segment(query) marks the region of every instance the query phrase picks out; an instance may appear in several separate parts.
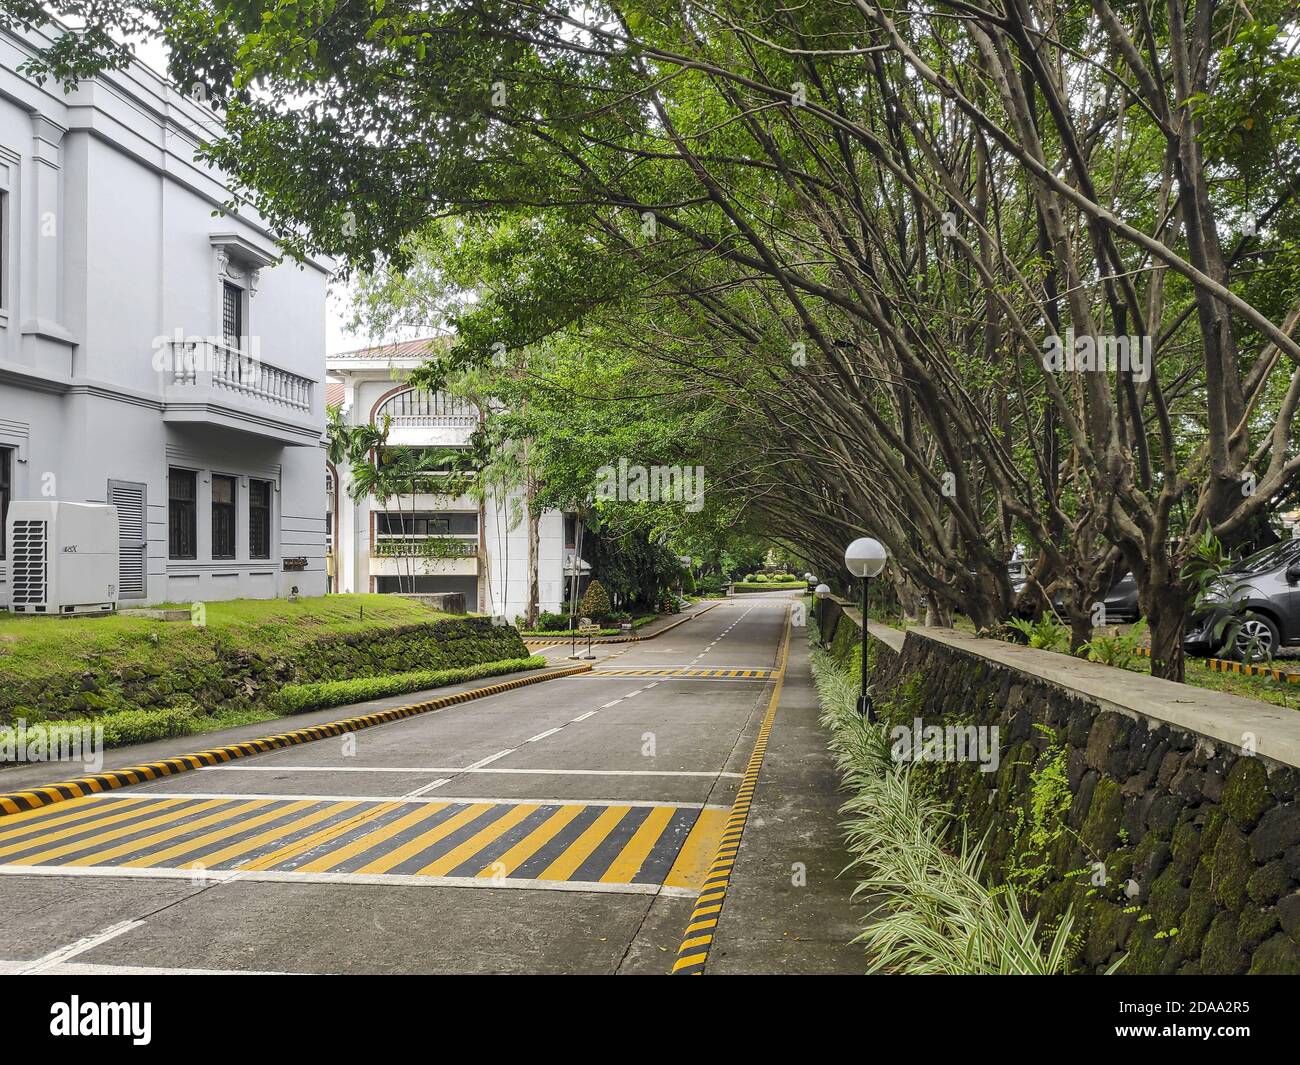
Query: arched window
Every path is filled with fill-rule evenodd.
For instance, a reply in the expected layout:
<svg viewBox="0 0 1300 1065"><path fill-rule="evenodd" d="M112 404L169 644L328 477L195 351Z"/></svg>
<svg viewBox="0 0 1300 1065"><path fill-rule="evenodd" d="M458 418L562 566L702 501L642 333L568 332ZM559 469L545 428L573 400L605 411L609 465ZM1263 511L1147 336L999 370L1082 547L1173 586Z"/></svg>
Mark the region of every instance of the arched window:
<svg viewBox="0 0 1300 1065"><path fill-rule="evenodd" d="M376 424L381 424L385 416L389 416L395 426L427 427L457 427L472 428L477 422L477 413L473 405L467 401L444 392L434 392L413 388L400 391L388 397L376 408L374 420Z"/></svg>

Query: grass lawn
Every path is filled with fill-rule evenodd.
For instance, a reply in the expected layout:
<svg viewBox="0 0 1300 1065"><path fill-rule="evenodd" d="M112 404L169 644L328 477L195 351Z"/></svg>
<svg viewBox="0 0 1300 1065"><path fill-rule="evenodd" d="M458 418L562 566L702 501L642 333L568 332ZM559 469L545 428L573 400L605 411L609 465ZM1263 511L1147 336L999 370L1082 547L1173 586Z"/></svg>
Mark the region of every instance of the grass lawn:
<svg viewBox="0 0 1300 1065"><path fill-rule="evenodd" d="M19 616L0 611L0 681L6 676L30 678L45 675L54 667L63 672L81 663L88 668L107 659L120 666L153 661L194 650L196 627L186 622L169 622L126 614L66 618ZM265 652L287 651L316 634L357 632L369 629L433 621L452 616L436 612L417 601L379 593L300 598L295 604L284 599L244 600L205 603L207 636L220 636L229 646L254 646ZM171 604L186 609L189 604Z"/></svg>

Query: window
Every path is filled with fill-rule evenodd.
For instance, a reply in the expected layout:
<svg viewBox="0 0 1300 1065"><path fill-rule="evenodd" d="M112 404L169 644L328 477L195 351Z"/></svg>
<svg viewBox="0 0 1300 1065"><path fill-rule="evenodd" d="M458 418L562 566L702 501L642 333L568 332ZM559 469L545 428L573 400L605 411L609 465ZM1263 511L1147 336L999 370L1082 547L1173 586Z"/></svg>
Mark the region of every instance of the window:
<svg viewBox="0 0 1300 1065"><path fill-rule="evenodd" d="M214 475L212 479L212 549L211 558L216 559L234 559L236 555L236 478L228 476Z"/></svg>
<svg viewBox="0 0 1300 1065"><path fill-rule="evenodd" d="M235 349L241 349L241 338L244 334L242 307L243 291L240 287L229 282L223 282L223 331L226 344Z"/></svg>
<svg viewBox="0 0 1300 1065"><path fill-rule="evenodd" d="M446 517L422 513L411 514L379 513L377 517L377 533L382 536L416 536L423 537L444 536L450 534L450 520Z"/></svg>
<svg viewBox="0 0 1300 1065"><path fill-rule="evenodd" d="M0 559L6 558L6 534L7 512L11 496L13 448L0 448Z"/></svg>
<svg viewBox="0 0 1300 1065"><path fill-rule="evenodd" d="M272 484L267 481L250 479L249 486L249 557L255 559L270 559Z"/></svg>
<svg viewBox="0 0 1300 1065"><path fill-rule="evenodd" d="M8 310L9 260L8 254L9 232L9 191L0 187L0 311ZM8 180L7 167L0 165L0 179ZM0 552L0 558L4 554Z"/></svg>
<svg viewBox="0 0 1300 1065"><path fill-rule="evenodd" d="M169 558L181 560L196 558L197 521L196 514L197 474L193 471L171 468L168 474L169 500Z"/></svg>

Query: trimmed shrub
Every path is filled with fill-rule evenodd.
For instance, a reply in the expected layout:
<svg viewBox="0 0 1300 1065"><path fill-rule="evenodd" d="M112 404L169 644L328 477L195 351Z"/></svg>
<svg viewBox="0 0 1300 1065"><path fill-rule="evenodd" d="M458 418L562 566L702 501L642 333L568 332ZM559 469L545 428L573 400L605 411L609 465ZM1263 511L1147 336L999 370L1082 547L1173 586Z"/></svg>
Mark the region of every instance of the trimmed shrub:
<svg viewBox="0 0 1300 1065"><path fill-rule="evenodd" d="M279 713L289 714L430 689L475 679L547 666L547 661L542 655L487 663L458 669L414 671L389 675L310 684L285 686L276 695L272 703Z"/></svg>
<svg viewBox="0 0 1300 1065"><path fill-rule="evenodd" d="M586 590L581 601L581 614L595 621L606 616L611 611L611 603L608 594L598 579L593 579Z"/></svg>

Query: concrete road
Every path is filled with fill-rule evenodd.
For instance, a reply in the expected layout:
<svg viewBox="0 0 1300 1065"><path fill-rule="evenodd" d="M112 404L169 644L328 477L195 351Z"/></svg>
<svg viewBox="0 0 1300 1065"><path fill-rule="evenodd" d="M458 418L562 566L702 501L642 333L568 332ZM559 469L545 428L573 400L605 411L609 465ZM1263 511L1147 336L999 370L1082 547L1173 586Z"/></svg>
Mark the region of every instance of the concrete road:
<svg viewBox="0 0 1300 1065"><path fill-rule="evenodd" d="M790 599L730 600L652 641L598 647L594 672L525 687L391 724L0 819L0 972L129 972L456 973L479 972L609 973L669 971L769 701ZM551 661L567 663L568 646L545 651ZM355 708L337 708L329 717L350 717Z"/></svg>

